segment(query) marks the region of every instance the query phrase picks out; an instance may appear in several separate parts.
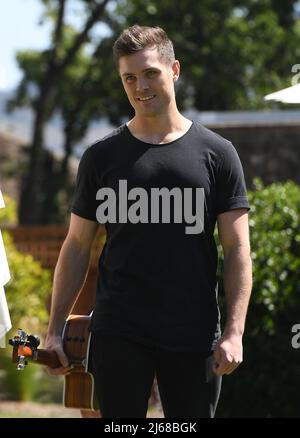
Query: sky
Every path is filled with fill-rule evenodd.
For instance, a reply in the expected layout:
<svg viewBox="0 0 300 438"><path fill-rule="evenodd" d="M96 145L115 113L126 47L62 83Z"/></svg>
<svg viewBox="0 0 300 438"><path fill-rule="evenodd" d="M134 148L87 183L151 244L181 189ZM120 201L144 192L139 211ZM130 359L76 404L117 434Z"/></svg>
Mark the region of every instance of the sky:
<svg viewBox="0 0 300 438"><path fill-rule="evenodd" d="M47 46L49 42L50 26L46 23L41 26L38 24L42 14L43 8L40 0L1 0L0 28L0 91L6 91L16 86L21 77L21 73L15 60L15 55L16 51L30 48L35 49L41 49Z"/></svg>

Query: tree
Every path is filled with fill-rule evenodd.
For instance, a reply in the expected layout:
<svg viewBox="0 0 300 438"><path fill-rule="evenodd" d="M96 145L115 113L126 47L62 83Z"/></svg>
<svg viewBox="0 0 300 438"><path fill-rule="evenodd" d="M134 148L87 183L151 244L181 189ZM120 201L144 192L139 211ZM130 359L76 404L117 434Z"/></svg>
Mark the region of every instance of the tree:
<svg viewBox="0 0 300 438"><path fill-rule="evenodd" d="M87 1L82 0L82 3L88 15L81 31L76 33L67 50L64 50L65 29L65 16L68 0L43 0L43 2L48 9L48 14L52 17L54 25L51 47L43 52L43 70L39 72L40 76L36 82L36 93L31 103L34 111L34 122L32 140L29 150L29 161L28 170L22 184L21 195L19 209L19 222L23 224L33 223L40 223L43 212L46 208L43 187L43 174L45 167L45 161L47 156L44 152L43 147L44 140L43 135L43 129L46 121L51 114L51 109L53 108L52 101L55 97L57 86L66 68L72 64L77 53L88 40L89 34L94 25L105 15L105 8L110 0L105 0L99 1L95 0ZM19 95L25 96L25 90L26 80L21 82L19 89Z"/></svg>
<svg viewBox="0 0 300 438"><path fill-rule="evenodd" d="M41 190L43 197L43 204L48 207L43 209L40 216L41 223L65 222L70 197L73 192L73 184L69 176L68 164L76 143L83 138L91 122L102 117L107 117L116 124L119 120L113 115L119 111L120 101L117 84L119 80L117 73L111 61L107 63L107 57L103 56L103 51L108 50L103 44L101 40L95 48L93 54L87 54L83 48L79 49L72 63L65 69L56 85L55 93L46 101L46 108L47 120L54 115L61 115L64 135L64 155L59 165L53 159L50 154L44 151L44 169L42 173ZM45 67L45 51L27 51L17 53L17 61L23 73L23 78L14 97L9 101L9 110L22 106L34 106L35 95L33 91L39 88ZM65 30L64 51L66 51L75 34L75 29L69 26ZM112 76L116 84L114 93L106 87L107 82L111 86ZM117 106L112 103L117 101Z"/></svg>
<svg viewBox="0 0 300 438"><path fill-rule="evenodd" d="M182 64L182 72L177 88L177 97L181 109L216 110L232 110L264 108L271 104L263 102L263 96L277 88L288 86L292 66L300 56L300 44L299 19L294 9L300 2L295 0L284 2L277 0L227 0L221 2L217 0L204 0L197 2L190 0L183 0L175 6L173 0L128 0L118 3L117 14L120 18L114 37L124 27L138 23L142 25L161 26L165 29L174 43L176 55Z"/></svg>
<svg viewBox="0 0 300 438"><path fill-rule="evenodd" d="M63 154L62 160L54 159L51 153L45 150L40 151L44 156L42 161L43 169L41 173L40 190L43 197L43 205L48 207L42 209L39 218L41 223L64 222L66 214L65 210L69 204L68 200L71 195L72 187L68 164L75 143L84 136L91 120L100 114L101 97L91 93L91 69L92 63L89 57L80 49L74 59L73 63L64 70L60 80L56 85L56 93L46 101L46 121L55 114L62 116L64 136ZM32 88L38 89L42 78L45 64L45 57L43 52L37 51L26 51L18 53L17 58L19 65L23 71L23 78L15 96L9 103L9 110L19 106L33 106L35 97ZM74 33L73 29L69 29L69 33Z"/></svg>

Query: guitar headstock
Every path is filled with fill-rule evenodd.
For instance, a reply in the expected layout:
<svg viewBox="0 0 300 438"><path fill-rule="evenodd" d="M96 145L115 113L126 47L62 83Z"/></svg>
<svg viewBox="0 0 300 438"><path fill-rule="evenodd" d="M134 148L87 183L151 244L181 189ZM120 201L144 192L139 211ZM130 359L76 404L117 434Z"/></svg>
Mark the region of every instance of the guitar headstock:
<svg viewBox="0 0 300 438"><path fill-rule="evenodd" d="M17 363L17 370L23 370L27 364L26 358L34 358L34 354L35 354L40 343L39 337L33 334L27 335L27 333L21 329L18 329L17 334L14 338L9 340L9 344L13 346L13 359L12 357L13 362Z"/></svg>

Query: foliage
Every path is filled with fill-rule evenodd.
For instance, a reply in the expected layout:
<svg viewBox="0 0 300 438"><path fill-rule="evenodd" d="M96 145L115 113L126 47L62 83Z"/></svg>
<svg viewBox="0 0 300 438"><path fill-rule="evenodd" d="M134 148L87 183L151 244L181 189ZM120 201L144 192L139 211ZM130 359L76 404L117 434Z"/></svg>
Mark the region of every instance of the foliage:
<svg viewBox="0 0 300 438"><path fill-rule="evenodd" d="M11 275L11 280L5 287L8 304L14 329L24 326L26 330L35 331L40 331L44 329L48 319L46 307L46 301L48 296L51 291L51 276L49 271L42 268L40 264L30 255L24 254L16 250L11 237L8 233L4 231L3 236L7 257Z"/></svg>
<svg viewBox="0 0 300 438"><path fill-rule="evenodd" d="M12 338L19 327L30 333L44 334L48 317L46 306L46 300L51 290L50 272L41 267L39 263L33 260L32 256L21 253L17 251L9 234L4 231L3 237L11 275L11 280L5 287L5 291L12 322L12 329L9 334ZM9 397L19 400L30 400L38 389L39 379L37 378L38 369L34 366L28 366L24 372L17 372L14 365L11 362L11 347L4 350L0 350L0 368L5 371L5 377L3 386Z"/></svg>
<svg viewBox="0 0 300 438"><path fill-rule="evenodd" d="M17 206L16 201L7 195L3 193L4 204L5 202L5 208L1 208L0 211L0 225L16 225L17 223Z"/></svg>
<svg viewBox="0 0 300 438"><path fill-rule="evenodd" d="M291 330L293 325L300 322L300 284L299 280L300 264L300 225L299 221L300 201L300 187L290 181L283 184L277 183L264 187L260 181L255 180L256 190L248 193L251 207L250 216L250 226L253 268L253 289L244 338L244 364L229 377L224 376L223 391L218 411L218 416L233 417L299 417L299 400L295 386L300 380L299 351L292 348L291 341L293 334Z"/></svg>
<svg viewBox="0 0 300 438"><path fill-rule="evenodd" d="M300 54L299 36L299 19L294 11L299 1L280 2L276 0L257 1L253 0L228 0L221 2L217 0L203 0L199 2L184 0L174 6L173 0L126 0L118 3L117 16L123 17L119 22L119 32L122 27L139 23L140 25L163 26L174 43L176 55L182 65L181 79L178 83L177 96L181 108L195 108L199 110L221 110L256 109L270 106L262 100L264 95L281 87L288 86L291 78L291 67Z"/></svg>
<svg viewBox="0 0 300 438"><path fill-rule="evenodd" d="M0 351L0 369L4 371L1 380L1 397L5 397L5 399L25 401L29 401L32 400L38 388L39 383L39 379L37 379L37 368L34 366L28 366L22 371L16 371L16 364L13 364L11 358L11 349L3 350L2 348Z"/></svg>

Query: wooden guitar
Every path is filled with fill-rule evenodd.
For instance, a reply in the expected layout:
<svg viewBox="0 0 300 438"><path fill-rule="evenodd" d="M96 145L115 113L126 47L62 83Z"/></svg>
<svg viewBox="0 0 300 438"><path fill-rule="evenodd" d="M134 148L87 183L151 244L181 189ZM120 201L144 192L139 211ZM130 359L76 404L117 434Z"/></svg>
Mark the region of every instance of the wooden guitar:
<svg viewBox="0 0 300 438"><path fill-rule="evenodd" d="M89 329L91 316L85 315L80 315L70 314L65 324L62 337L64 351L69 360L69 363L73 368L69 375L65 376L63 396L63 406L71 408L75 408L83 410L97 410L98 406L94 391L94 380L93 376L89 370L89 351L91 335ZM38 348L40 341L38 337L34 335L28 335L23 330L19 329L17 336L9 340L9 344L13 346L13 352L12 359L17 365L18 370L24 369L28 360L36 363L54 368L61 366L59 359L55 351L42 349Z"/></svg>

